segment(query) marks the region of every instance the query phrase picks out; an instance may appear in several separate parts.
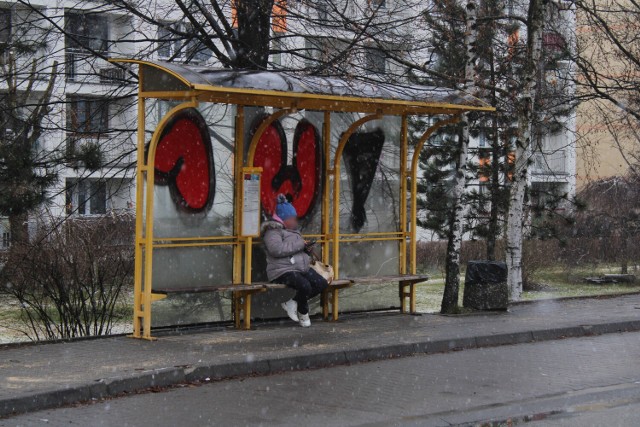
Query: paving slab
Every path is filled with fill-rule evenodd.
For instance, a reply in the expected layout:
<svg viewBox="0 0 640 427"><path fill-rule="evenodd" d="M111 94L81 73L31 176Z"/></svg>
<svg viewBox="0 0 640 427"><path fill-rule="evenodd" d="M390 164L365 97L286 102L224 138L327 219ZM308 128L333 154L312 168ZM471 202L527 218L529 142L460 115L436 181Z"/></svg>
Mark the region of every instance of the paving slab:
<svg viewBox="0 0 640 427"><path fill-rule="evenodd" d="M0 416L58 406L74 402L129 393L152 387L161 387L192 381L210 381L232 377L314 368L406 356L418 353L438 353L464 349L640 330L640 294L606 298L555 300L513 305L508 312L454 316L424 315L403 315L393 312L344 315L339 322L314 321L312 328L301 328L289 321L261 323L255 322L255 331L241 331L226 327L164 335L154 342L118 337L12 347L0 349Z"/></svg>

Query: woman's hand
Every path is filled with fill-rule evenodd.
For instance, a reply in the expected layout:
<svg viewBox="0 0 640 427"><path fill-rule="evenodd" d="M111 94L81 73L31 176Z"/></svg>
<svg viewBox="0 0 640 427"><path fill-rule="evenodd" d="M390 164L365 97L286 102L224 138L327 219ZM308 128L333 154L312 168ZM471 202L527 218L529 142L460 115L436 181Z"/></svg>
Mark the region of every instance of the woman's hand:
<svg viewBox="0 0 640 427"><path fill-rule="evenodd" d="M304 240L305 246L304 251L308 254L310 254L312 251L313 246L315 245L317 241L315 240Z"/></svg>

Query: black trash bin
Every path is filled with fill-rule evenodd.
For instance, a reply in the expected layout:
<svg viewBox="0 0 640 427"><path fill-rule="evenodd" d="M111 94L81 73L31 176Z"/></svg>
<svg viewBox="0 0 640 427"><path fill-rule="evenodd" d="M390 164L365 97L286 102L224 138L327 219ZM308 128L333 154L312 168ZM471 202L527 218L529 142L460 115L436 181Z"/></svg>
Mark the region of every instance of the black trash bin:
<svg viewBox="0 0 640 427"><path fill-rule="evenodd" d="M463 303L464 307L480 310L506 310L508 306L507 269L505 262L487 261L468 261L466 270Z"/></svg>

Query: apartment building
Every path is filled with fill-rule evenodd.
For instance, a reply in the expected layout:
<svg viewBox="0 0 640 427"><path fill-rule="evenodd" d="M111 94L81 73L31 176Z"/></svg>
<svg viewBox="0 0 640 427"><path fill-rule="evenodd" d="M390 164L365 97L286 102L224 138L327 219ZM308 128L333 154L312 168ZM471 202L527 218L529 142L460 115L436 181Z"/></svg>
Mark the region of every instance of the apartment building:
<svg viewBox="0 0 640 427"><path fill-rule="evenodd" d="M134 187L136 107L132 94L136 89L124 70L108 62L108 58L133 56L143 52L155 59L217 65L214 57L197 42L185 43L172 37L169 27L188 33L190 25L175 7L168 13L173 0L160 0L147 7L161 25L150 25L132 14L109 6L109 2L94 2L83 0L31 0L31 9L16 0L0 0L0 42L19 38L47 40L36 54L40 75L34 87L35 92L45 90L54 62L59 64L52 96L52 105L38 149L48 152L64 152L68 162L58 167L59 181L50 191L50 201L42 211L54 217L103 215L115 212L133 212L135 197ZM426 39L426 34L410 21L420 10L421 2L416 0L360 0L344 2L344 7L337 8L335 1L320 0L316 2L291 1L287 6L297 13L289 14L283 10L276 14L271 25L274 36L270 61L273 68L308 69L329 59L340 58L327 66L337 69L350 65L372 81L406 82L406 68L386 55L384 50L403 55L408 46ZM537 146L532 171L532 186L555 187L572 193L575 186L575 149L573 139L574 120L570 117L556 133L546 134ZM356 20L374 10L378 16L369 24L379 32L376 42L346 57L338 57L353 32L334 28L329 23L337 13ZM480 152L487 144L481 133L471 144ZM170 103L158 104L156 122L168 109ZM8 245L8 229L4 223L0 244ZM230 2L223 4L230 17L234 14ZM294 19L296 15L309 17L304 22Z"/></svg>
<svg viewBox="0 0 640 427"><path fill-rule="evenodd" d="M636 167L640 158L638 148L638 122L629 111L637 112L637 87L638 71L636 42L637 4L631 1L609 2L599 0L589 4L591 12L596 14L597 19L582 9L577 15L576 36L581 48L580 53L591 69L581 77L579 90L582 95L587 95L577 108L577 122L578 156L577 179L579 189L592 181L626 175L631 167ZM607 95L593 97L593 89L589 83L595 78L599 88L599 93ZM616 46L613 39L625 47ZM628 57L624 54L623 49L630 53ZM612 97L607 101L606 96Z"/></svg>

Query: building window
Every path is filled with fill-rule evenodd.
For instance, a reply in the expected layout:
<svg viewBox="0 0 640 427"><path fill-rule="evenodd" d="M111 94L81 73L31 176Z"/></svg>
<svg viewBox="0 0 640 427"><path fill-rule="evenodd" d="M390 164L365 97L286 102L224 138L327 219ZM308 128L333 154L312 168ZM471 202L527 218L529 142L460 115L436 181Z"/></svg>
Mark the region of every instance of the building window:
<svg viewBox="0 0 640 427"><path fill-rule="evenodd" d="M11 29L12 23L11 14L11 10L9 9L0 8L0 48L5 49L11 40Z"/></svg>
<svg viewBox="0 0 640 427"><path fill-rule="evenodd" d="M190 24L174 23L165 23L158 27L158 38L157 51L159 59L176 59L199 62L204 62L211 58L211 50L196 37L197 32ZM183 35L182 34L190 35L191 37Z"/></svg>
<svg viewBox="0 0 640 427"><path fill-rule="evenodd" d="M9 248L11 245L11 235L9 231L3 231L2 234L2 248L5 249Z"/></svg>
<svg viewBox="0 0 640 427"><path fill-rule="evenodd" d="M179 55L182 47L182 40L171 31L171 24L166 24L166 26L159 26L158 29L158 56L163 59L170 59Z"/></svg>
<svg viewBox="0 0 640 427"><path fill-rule="evenodd" d="M65 45L67 50L80 51L101 52L103 53L108 52L109 30L109 23L108 18L105 14L87 13L65 12Z"/></svg>
<svg viewBox="0 0 640 427"><path fill-rule="evenodd" d="M366 68L369 72L377 74L384 74L386 71L386 57L385 52L380 49L376 48L368 48L365 53L366 55Z"/></svg>
<svg viewBox="0 0 640 427"><path fill-rule="evenodd" d="M329 5L327 0L317 0L316 6L317 10L318 19L322 21L325 21L329 19Z"/></svg>
<svg viewBox="0 0 640 427"><path fill-rule="evenodd" d="M67 118L67 129L71 132L75 134L96 136L102 134L107 133L109 129L109 101L103 98L87 97L74 97L68 97Z"/></svg>
<svg viewBox="0 0 640 427"><path fill-rule="evenodd" d="M310 68L319 67L321 68L313 72L333 75L345 72L344 65L352 60L346 42L342 41L337 38L331 37L307 37L305 40L305 50L303 53L306 67Z"/></svg>
<svg viewBox="0 0 640 427"><path fill-rule="evenodd" d="M65 210L67 215L99 215L106 214L107 200L106 181L97 179L66 179L66 191Z"/></svg>
<svg viewBox="0 0 640 427"><path fill-rule="evenodd" d="M283 45L282 40L281 38L276 36L275 38L272 38L272 63L275 65L281 66L282 64L282 55Z"/></svg>
<svg viewBox="0 0 640 427"><path fill-rule="evenodd" d="M487 142L486 133L481 131L478 135L478 146L481 147L485 147L487 146Z"/></svg>
<svg viewBox="0 0 640 427"><path fill-rule="evenodd" d="M368 0L369 2L370 7L373 9L386 9L387 5L386 2L387 4L386 0Z"/></svg>

